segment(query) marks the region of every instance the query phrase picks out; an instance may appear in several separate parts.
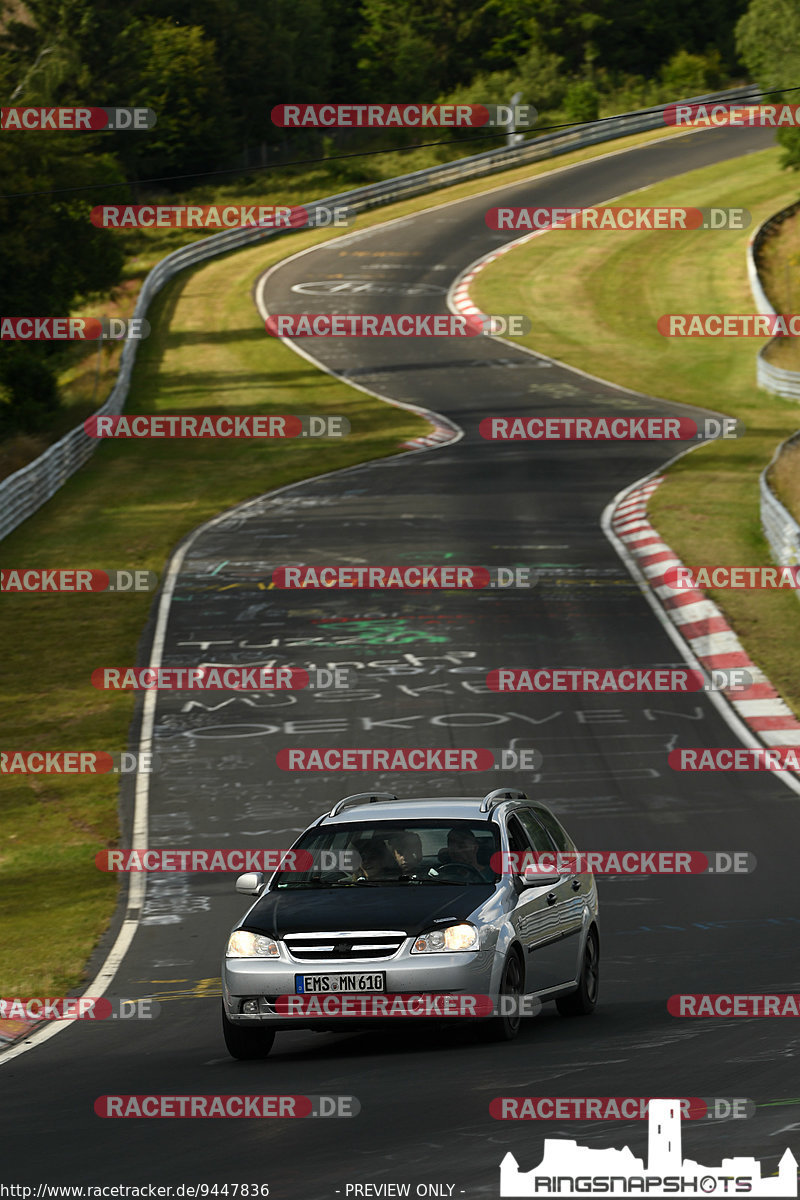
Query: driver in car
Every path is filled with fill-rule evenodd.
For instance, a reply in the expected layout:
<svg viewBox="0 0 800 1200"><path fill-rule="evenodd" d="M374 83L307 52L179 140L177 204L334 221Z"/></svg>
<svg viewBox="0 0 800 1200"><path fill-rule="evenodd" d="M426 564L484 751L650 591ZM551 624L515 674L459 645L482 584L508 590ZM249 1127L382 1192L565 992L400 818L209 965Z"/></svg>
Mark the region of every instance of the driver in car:
<svg viewBox="0 0 800 1200"><path fill-rule="evenodd" d="M447 837L447 847L448 861L442 864L445 871L449 863L454 866L461 865L470 869L461 873L465 879L468 875L477 876L487 882L494 882L495 876L491 869L482 865L478 859L479 842L473 831L467 828L456 828L449 830Z"/></svg>

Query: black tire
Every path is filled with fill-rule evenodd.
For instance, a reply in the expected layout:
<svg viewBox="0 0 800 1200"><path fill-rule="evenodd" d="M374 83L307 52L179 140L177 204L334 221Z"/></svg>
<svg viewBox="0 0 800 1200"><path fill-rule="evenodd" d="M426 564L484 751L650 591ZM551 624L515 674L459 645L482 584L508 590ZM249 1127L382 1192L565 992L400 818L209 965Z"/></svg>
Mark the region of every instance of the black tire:
<svg viewBox="0 0 800 1200"><path fill-rule="evenodd" d="M507 1042L516 1038L521 1028L521 1015L518 1011L512 1014L503 1014L490 1018L480 1026L482 1039L491 1042ZM500 995L521 998L523 985L523 972L521 960L517 952L512 950L506 959L501 980Z"/></svg>
<svg viewBox="0 0 800 1200"><path fill-rule="evenodd" d="M229 1021L223 1005L222 1012L222 1020L223 1034L226 1046L231 1056L238 1060L248 1060L264 1058L268 1055L273 1046L275 1035L273 1030L263 1027L255 1027L239 1026Z"/></svg>
<svg viewBox="0 0 800 1200"><path fill-rule="evenodd" d="M581 1016L591 1014L597 1005L599 989L599 939L594 925L588 933L578 986L576 990L556 999L556 1007L562 1016Z"/></svg>

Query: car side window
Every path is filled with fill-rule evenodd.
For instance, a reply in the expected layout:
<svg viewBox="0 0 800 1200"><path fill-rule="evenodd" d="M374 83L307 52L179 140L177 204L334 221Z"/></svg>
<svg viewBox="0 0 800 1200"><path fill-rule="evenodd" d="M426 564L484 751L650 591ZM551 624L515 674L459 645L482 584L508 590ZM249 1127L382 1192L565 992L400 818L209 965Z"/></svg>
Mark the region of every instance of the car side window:
<svg viewBox="0 0 800 1200"><path fill-rule="evenodd" d="M545 828L554 842L557 850L571 852L576 849L575 844L554 816L545 810L537 808L532 813Z"/></svg>
<svg viewBox="0 0 800 1200"><path fill-rule="evenodd" d="M507 820L507 827L509 848L511 852L525 853L531 851L531 845L521 825L515 815L510 815Z"/></svg>
<svg viewBox="0 0 800 1200"><path fill-rule="evenodd" d="M532 849L537 852L543 852L552 853L554 847L545 830L530 810L519 810L510 820L518 820L523 830L529 844L524 849Z"/></svg>

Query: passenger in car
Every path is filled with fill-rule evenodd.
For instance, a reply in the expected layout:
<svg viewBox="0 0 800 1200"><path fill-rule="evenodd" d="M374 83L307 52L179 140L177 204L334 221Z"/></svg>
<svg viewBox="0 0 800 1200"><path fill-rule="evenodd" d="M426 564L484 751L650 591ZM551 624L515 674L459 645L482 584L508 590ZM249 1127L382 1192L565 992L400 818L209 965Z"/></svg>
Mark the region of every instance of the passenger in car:
<svg viewBox="0 0 800 1200"><path fill-rule="evenodd" d="M355 847L361 857L361 866L352 876L353 881L363 878L372 881L382 879L396 878L400 872L400 867L383 839L373 839Z"/></svg>
<svg viewBox="0 0 800 1200"><path fill-rule="evenodd" d="M413 874L420 866L423 856L422 843L418 834L408 830L402 830L393 834L389 840L390 849L402 874L407 875Z"/></svg>

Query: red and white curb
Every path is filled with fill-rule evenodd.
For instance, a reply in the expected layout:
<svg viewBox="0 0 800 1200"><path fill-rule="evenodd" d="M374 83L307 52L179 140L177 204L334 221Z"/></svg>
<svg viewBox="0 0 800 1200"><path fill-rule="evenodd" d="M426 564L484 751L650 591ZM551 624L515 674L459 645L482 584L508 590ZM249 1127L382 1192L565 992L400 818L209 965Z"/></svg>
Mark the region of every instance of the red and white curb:
<svg viewBox="0 0 800 1200"><path fill-rule="evenodd" d="M719 608L701 590L676 590L665 583L664 576L667 569L684 565L647 520L647 502L666 477L662 475L649 477L623 494L617 505L611 509L608 526L638 568L661 619L670 624L702 668L744 668L753 682L747 690L725 691L721 694L738 720L757 741L767 746L800 746L800 723L772 685L764 672L752 661ZM513 249L550 231L543 228L507 243L473 263L456 282L449 296L451 310L465 315L485 316L472 300L469 290L474 279L485 267ZM795 776L794 772L780 772L782 777ZM544 357L521 346L536 358Z"/></svg>
<svg viewBox="0 0 800 1200"><path fill-rule="evenodd" d="M504 244L475 262L458 278L449 295L451 306L458 314L483 318L487 316L472 300L469 289L476 276L486 267L510 251L550 230L546 228L532 232Z"/></svg>
<svg viewBox="0 0 800 1200"><path fill-rule="evenodd" d="M684 565L647 519L647 505L650 497L664 480L665 476L657 476L628 492L612 512L610 525L613 532L634 560L665 615L677 630L701 665L708 670L716 668L745 668L753 682L747 690L723 691L724 696L736 714L765 745L800 746L800 723L782 699L765 674L750 658L719 608L700 590L678 590L665 583L666 570Z"/></svg>
<svg viewBox="0 0 800 1200"><path fill-rule="evenodd" d="M435 414L426 411L427 419L432 420L434 424L434 429L432 433L420 436L401 443L402 447L411 449L428 448L445 444L457 439L453 428L444 426L434 419Z"/></svg>

